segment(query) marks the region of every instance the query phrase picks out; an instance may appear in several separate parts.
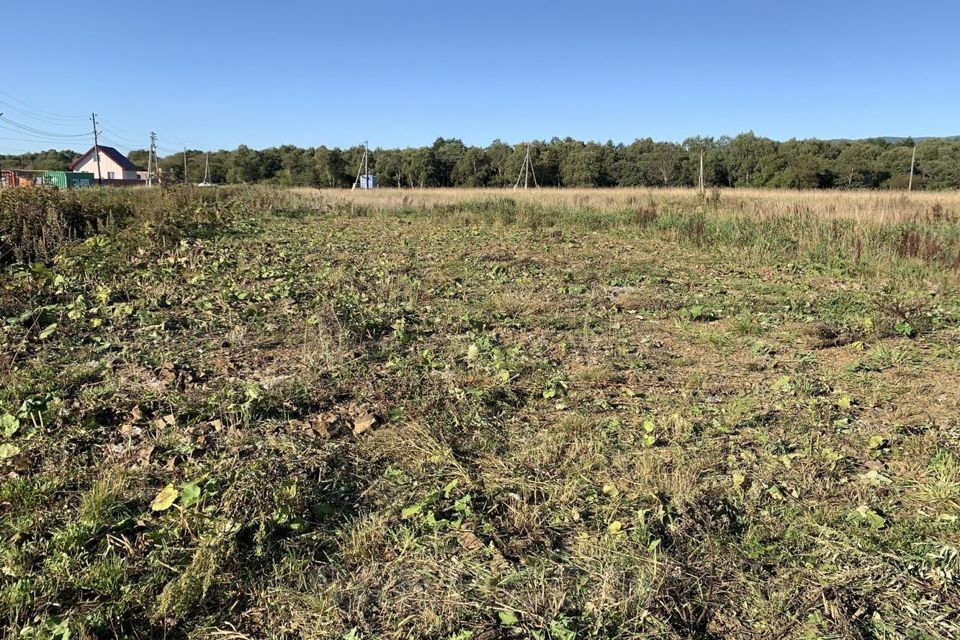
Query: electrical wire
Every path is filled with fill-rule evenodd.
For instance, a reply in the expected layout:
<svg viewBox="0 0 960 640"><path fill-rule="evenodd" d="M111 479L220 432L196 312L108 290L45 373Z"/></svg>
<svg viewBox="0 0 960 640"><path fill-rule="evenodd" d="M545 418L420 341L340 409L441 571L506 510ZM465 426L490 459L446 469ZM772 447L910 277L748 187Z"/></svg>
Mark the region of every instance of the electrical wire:
<svg viewBox="0 0 960 640"><path fill-rule="evenodd" d="M44 144L53 144L64 143L60 140L52 140L40 138L31 138L9 137L0 137L0 140L4 140L22 142L28 142Z"/></svg>
<svg viewBox="0 0 960 640"><path fill-rule="evenodd" d="M10 94L0 90L0 95L4 96L10 101L18 104L12 104L11 102L0 100L3 103L20 112L30 114L37 119L46 118L63 121L75 122L77 123L87 121L90 116L82 116L59 114L35 107L15 97Z"/></svg>
<svg viewBox="0 0 960 640"><path fill-rule="evenodd" d="M83 121L65 120L58 120L41 116L20 108L4 100L0 100L0 112L10 113L15 112L13 115L19 118L39 122L46 126L52 126L56 127L65 126L79 126Z"/></svg>
<svg viewBox="0 0 960 640"><path fill-rule="evenodd" d="M109 128L105 127L101 127L101 132L106 134L113 139L122 141L132 146L142 146L143 142L141 141L137 142L125 136L121 135Z"/></svg>
<svg viewBox="0 0 960 640"><path fill-rule="evenodd" d="M9 109L21 115L16 121L4 116L0 116L0 129L13 133L19 137L6 137L1 140L47 144L76 145L92 138L92 132L76 133L48 130L46 126L72 128L89 120L88 116L60 114L36 107L0 89L0 105L2 110ZM100 139L106 145L129 150L145 149L149 145L139 140L139 136L98 118ZM157 150L169 155L180 154L183 150L156 145ZM35 126L19 121L22 120L42 122L45 127ZM175 137L164 135L164 139L169 139L176 143L188 144Z"/></svg>
<svg viewBox="0 0 960 640"><path fill-rule="evenodd" d="M1 121L25 132L51 138L72 139L87 137L92 134L89 132L78 134L71 134L56 132L52 132L39 129L14 121L4 116L0 116ZM2 127L8 129L10 127Z"/></svg>

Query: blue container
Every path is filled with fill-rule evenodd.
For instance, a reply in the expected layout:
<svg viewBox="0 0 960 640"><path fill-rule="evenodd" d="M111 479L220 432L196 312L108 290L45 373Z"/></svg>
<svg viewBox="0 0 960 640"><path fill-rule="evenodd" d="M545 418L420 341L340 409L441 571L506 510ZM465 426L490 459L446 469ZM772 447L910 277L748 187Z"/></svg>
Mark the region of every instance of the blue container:
<svg viewBox="0 0 960 640"><path fill-rule="evenodd" d="M360 183L359 185L361 189L373 189L377 188L377 181L376 176L370 175L360 175Z"/></svg>

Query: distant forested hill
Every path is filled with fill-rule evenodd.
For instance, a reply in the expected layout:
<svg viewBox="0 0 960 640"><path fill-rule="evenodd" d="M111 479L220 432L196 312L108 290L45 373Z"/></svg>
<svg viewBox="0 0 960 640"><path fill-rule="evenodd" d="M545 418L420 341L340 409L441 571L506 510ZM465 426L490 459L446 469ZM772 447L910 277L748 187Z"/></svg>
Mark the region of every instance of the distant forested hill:
<svg viewBox="0 0 960 640"><path fill-rule="evenodd" d="M693 186L697 181L701 150L703 156L707 186L797 188L903 188L907 185L913 148L916 144L915 188L938 189L960 189L960 136L945 138L909 138L885 137L860 140L800 140L776 141L747 132L734 137L694 137L678 143L639 139L629 144L578 141L571 138L531 141L529 145L538 184L552 187ZM439 138L430 146L400 149L376 149L371 152L370 169L383 187L512 187L522 165L528 143L509 145L498 140L484 147L466 145L458 139ZM209 153L211 179L217 183L264 182L290 186L346 187L352 184L362 157L363 147L341 148L280 146L256 151L243 145L234 150ZM48 151L20 156L0 156L0 168L65 169L78 154L73 151ZM187 180L198 183L204 176L206 153L195 149L187 152ZM161 159L160 166L168 180L179 182L184 178L184 155L176 154ZM128 154L135 163L145 165L146 152L139 149Z"/></svg>

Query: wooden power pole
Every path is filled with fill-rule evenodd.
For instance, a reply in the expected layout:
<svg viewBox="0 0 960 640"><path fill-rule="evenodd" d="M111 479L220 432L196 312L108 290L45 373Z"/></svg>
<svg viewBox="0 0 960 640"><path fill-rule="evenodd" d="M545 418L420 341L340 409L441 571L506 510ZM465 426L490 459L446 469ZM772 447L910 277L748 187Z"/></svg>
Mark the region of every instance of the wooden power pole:
<svg viewBox="0 0 960 640"><path fill-rule="evenodd" d="M150 132L150 147L148 155L147 182L147 186L152 186L154 181L154 176L157 171L156 137L155 132Z"/></svg>
<svg viewBox="0 0 960 640"><path fill-rule="evenodd" d="M98 185L102 187L103 182L100 161L98 139L98 132L96 122L96 114L92 112L91 119L93 124L94 146L95 159L97 167L97 173Z"/></svg>
<svg viewBox="0 0 960 640"><path fill-rule="evenodd" d="M699 189L701 194L705 192L704 175L704 156L703 149L700 150L699 175Z"/></svg>
<svg viewBox="0 0 960 640"><path fill-rule="evenodd" d="M534 170L530 153L530 145L528 144L526 148L526 152L521 170L513 189L518 189L521 179L524 181L524 189L529 188L529 180L532 173L533 180L535 187L539 188Z"/></svg>
<svg viewBox="0 0 960 640"><path fill-rule="evenodd" d="M909 179L908 186L908 192L912 192L912 185L913 181L915 164L916 154L916 145L914 145L912 154Z"/></svg>

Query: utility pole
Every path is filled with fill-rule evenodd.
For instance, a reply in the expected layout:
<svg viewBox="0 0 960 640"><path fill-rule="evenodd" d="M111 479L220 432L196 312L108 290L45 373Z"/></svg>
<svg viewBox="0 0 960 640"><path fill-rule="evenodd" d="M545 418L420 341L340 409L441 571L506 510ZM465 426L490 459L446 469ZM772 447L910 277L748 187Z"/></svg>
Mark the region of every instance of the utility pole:
<svg viewBox="0 0 960 640"><path fill-rule="evenodd" d="M528 144L526 148L526 152L521 170L513 189L517 189L522 178L524 182L524 189L529 188L529 180L532 172L532 174L535 187L539 188L534 170L530 153L530 145Z"/></svg>
<svg viewBox="0 0 960 640"><path fill-rule="evenodd" d="M908 186L908 192L912 192L912 186L914 173L916 154L916 145L914 145L912 155L911 161L910 174Z"/></svg>
<svg viewBox="0 0 960 640"><path fill-rule="evenodd" d="M98 133L96 122L96 114L92 112L91 119L93 124L94 148L95 157L97 168L97 173L98 185L102 187L103 183L100 163L98 139Z"/></svg>
<svg viewBox="0 0 960 640"><path fill-rule="evenodd" d="M701 147L700 153L699 176L699 189L701 194L703 194L705 190L704 177L704 153Z"/></svg>
<svg viewBox="0 0 960 640"><path fill-rule="evenodd" d="M350 190L355 190L359 184L361 189L368 189L372 187L369 175L368 154L368 141L364 140L364 153L359 167L357 176ZM361 184L361 177L363 177L363 181Z"/></svg>
<svg viewBox="0 0 960 640"><path fill-rule="evenodd" d="M156 136L155 132L150 132L150 149L148 155L147 186L153 186L154 175L157 170L156 140Z"/></svg>
<svg viewBox="0 0 960 640"><path fill-rule="evenodd" d="M146 174L146 185L151 187L152 165L152 141L151 145L148 151L148 160Z"/></svg>
<svg viewBox="0 0 960 640"><path fill-rule="evenodd" d="M183 183L185 186L188 182L187 177L187 150L184 146L183 158L184 162L184 170Z"/></svg>

